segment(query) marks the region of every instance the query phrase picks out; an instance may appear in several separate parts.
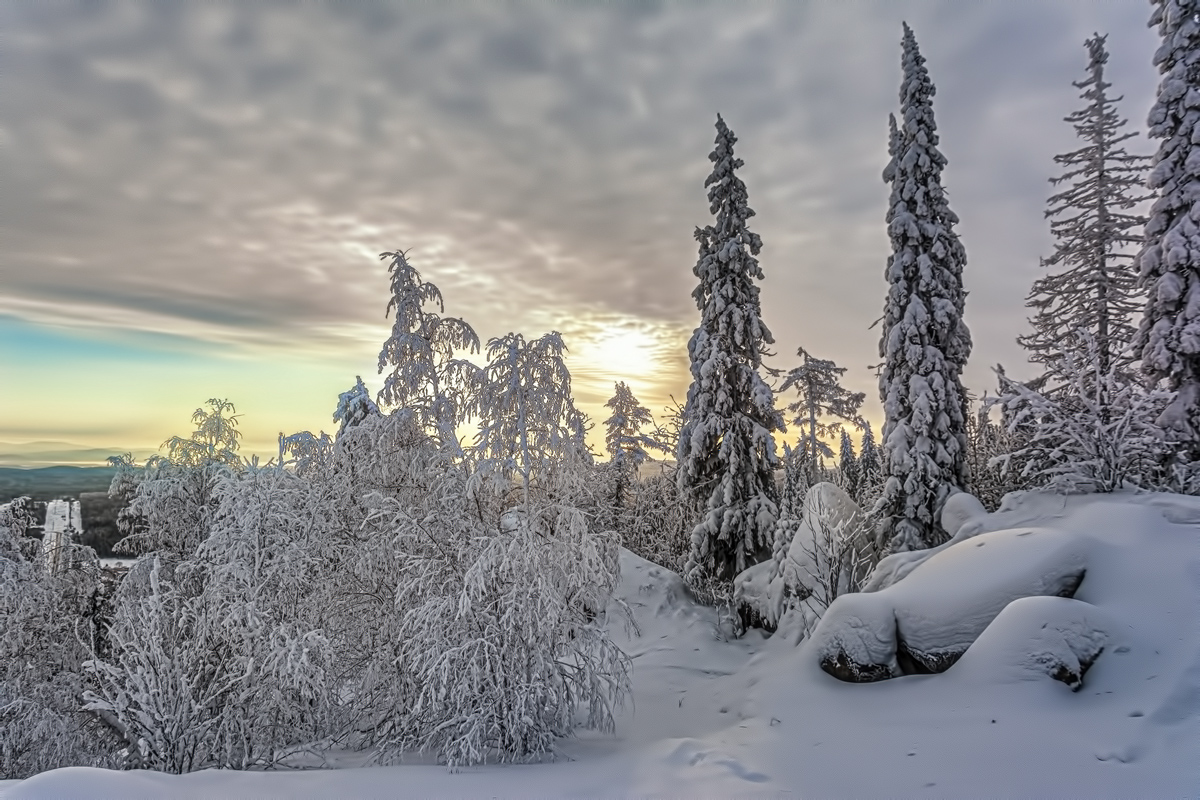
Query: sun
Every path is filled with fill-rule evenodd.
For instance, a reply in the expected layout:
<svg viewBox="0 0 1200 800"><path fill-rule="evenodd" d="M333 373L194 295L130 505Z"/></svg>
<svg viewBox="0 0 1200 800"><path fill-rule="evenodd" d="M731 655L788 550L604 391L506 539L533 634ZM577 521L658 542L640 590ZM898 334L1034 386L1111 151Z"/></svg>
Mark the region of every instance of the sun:
<svg viewBox="0 0 1200 800"><path fill-rule="evenodd" d="M635 327L620 326L601 330L581 348L580 356L596 374L609 374L616 380L653 374L656 370L659 344L649 332Z"/></svg>

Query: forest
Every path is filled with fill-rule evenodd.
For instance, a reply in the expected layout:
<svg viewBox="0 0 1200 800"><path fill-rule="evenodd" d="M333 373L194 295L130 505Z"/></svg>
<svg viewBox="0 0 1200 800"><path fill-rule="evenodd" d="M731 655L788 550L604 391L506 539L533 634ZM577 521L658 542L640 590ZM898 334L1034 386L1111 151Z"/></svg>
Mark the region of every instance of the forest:
<svg viewBox="0 0 1200 800"><path fill-rule="evenodd" d="M593 421L576 408L559 332L481 338L404 249L382 253L391 326L377 357L384 388L373 396L360 377L330 404L335 432L280 434L276 458L244 458L235 402L209 398L153 458L116 457L109 495L120 508L118 553L134 562L126 571L106 569L89 546L32 538L29 497L0 505L0 777L13 798L81 791L67 767L182 773L434 764L453 777L505 762L551 771L574 746L621 736L631 703L653 708L651 687L675 686L657 673L649 637L693 643L705 678L781 687L777 709L765 690L740 717L761 739L665 737L652 767L614 793L792 789L786 723L856 715L870 684L888 684L897 718L920 719L938 679L984 698L1022 690L1031 714L1060 714L1047 737L1076 725L1093 680L1137 701L1147 732L1129 752L1054 767L999 792L1051 786L1170 796L1191 780L1182 742L1198 725L1196 631L1168 644L1166 617L1195 600L1200 484L1200 11L1192 0L1154 2L1161 83L1146 135L1158 143L1155 155L1140 154L1106 73L1106 36L1087 39L1077 109L1066 116L1079 146L1058 156L1045 213L1055 242L1028 294L1029 326L1020 341L1039 374L1019 382L997 366L995 389L976 397L960 380L973 346L964 317L966 255L942 176L945 165L933 112L934 84L912 29L903 26L899 109L889 122L886 293L877 325L882 429L875 432L819 341L800 345L789 370L763 361L776 343L761 311L761 246L733 130L718 114L705 189L712 217L695 229L697 325L687 348L691 382L685 399L654 414L616 374L606 419ZM521 772L502 791L558 794L602 785L561 768L547 785ZM844 756L804 787L826 796L853 794ZM1105 783L1104 764L1140 760L1130 783ZM478 784L416 783L411 792L486 793ZM951 794L970 786L970 770L942 762ZM1163 696L1133 686L1154 658ZM784 712L799 684L823 698ZM711 719L740 706L719 691ZM666 775L727 766L676 785ZM601 749L566 760L608 765ZM593 426L604 433L605 453L588 447ZM986 745L1003 762L1004 739Z"/></svg>

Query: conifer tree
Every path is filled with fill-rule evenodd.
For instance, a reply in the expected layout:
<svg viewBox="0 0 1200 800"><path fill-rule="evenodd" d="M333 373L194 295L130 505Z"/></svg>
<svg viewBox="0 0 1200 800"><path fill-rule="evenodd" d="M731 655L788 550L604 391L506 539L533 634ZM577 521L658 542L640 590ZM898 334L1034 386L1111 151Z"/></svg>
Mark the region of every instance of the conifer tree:
<svg viewBox="0 0 1200 800"><path fill-rule="evenodd" d="M959 220L949 207L940 177L947 160L939 151L932 101L935 90L911 29L905 23L903 41L903 80L900 93L902 124L892 127L890 158L883 177L891 186L887 223L893 251L886 268L889 291L882 320L880 392L886 414L882 440L885 486L875 509L881 523L880 539L895 552L936 546L945 536L936 523L943 503L952 492L965 486L966 396L959 377L971 350L971 338L963 321L964 299L962 273L967 258L953 226Z"/></svg>
<svg viewBox="0 0 1200 800"><path fill-rule="evenodd" d="M1046 211L1056 243L1053 254L1042 260L1042 266L1058 270L1034 282L1025 305L1035 310L1032 333L1018 339L1030 352L1030 360L1045 366L1037 387L1046 397L1066 400L1078 381L1068 376L1066 362L1077 362L1079 353L1071 352L1082 340L1076 333L1084 330L1093 342L1098 360L1096 375L1129 374L1133 357L1128 349L1135 331L1129 316L1140 306L1131 256L1124 248L1140 240L1139 229L1146 219L1130 211L1143 199L1136 190L1143 184L1148 157L1128 153L1122 143L1138 134L1120 131L1127 121L1118 115L1115 105L1122 97L1110 98L1103 70L1108 59L1104 36L1095 35L1084 43L1089 55L1088 78L1075 84L1087 106L1066 117L1085 146L1054 158L1065 170L1050 183L1066 187L1049 198ZM1082 388L1098 400L1097 383Z"/></svg>
<svg viewBox="0 0 1200 800"><path fill-rule="evenodd" d="M724 581L768 555L777 509L773 476L778 461L771 431L784 429L781 415L775 410L772 391L758 374L765 346L774 341L762 318L757 281L764 277L756 257L762 246L761 238L747 228L747 221L754 213L748 205L746 187L735 171L744 163L734 156L735 135L718 115L716 147L709 157L715 167L705 183L715 223L695 230L700 252L694 272L700 282L692 294L702 315L689 344L692 383L688 393L685 422L678 442L679 488L706 509L693 534L687 575L695 580L704 575Z"/></svg>
<svg viewBox="0 0 1200 800"><path fill-rule="evenodd" d="M333 421L340 423L339 435L347 429L360 424L369 417L379 415L380 411L377 405L372 401L369 391L364 384L360 376L356 376L356 384L345 392L339 394L337 406L333 415Z"/></svg>
<svg viewBox="0 0 1200 800"><path fill-rule="evenodd" d="M1200 100L1200 0L1155 0L1150 25L1157 24L1163 42L1153 59L1162 76L1155 104L1149 115L1149 136L1161 140L1147 185L1158 193L1146 223L1144 244L1136 259L1142 287L1149 295L1134 344L1142 359L1142 369L1151 379L1164 381L1178 395L1159 418L1159 423L1186 446L1184 455L1192 461L1200 456Z"/></svg>
<svg viewBox="0 0 1200 800"><path fill-rule="evenodd" d="M849 495L857 500L860 488L860 467L849 432L843 428L840 439L839 466L844 488Z"/></svg>
<svg viewBox="0 0 1200 800"><path fill-rule="evenodd" d="M641 405L628 386L622 381L616 383L614 396L608 400L604 407L612 409L612 415L605 421L606 431L606 447L613 461L627 461L635 466L640 464L650 457L645 448L664 451L668 448L653 437L641 432L642 425L653 425L653 418L649 409Z"/></svg>
<svg viewBox="0 0 1200 800"><path fill-rule="evenodd" d="M810 482L817 481L822 457L834 458L833 450L821 438L834 434L840 423L822 421L828 416L859 426L861 422L859 410L865 398L864 393L853 393L843 388L837 381L847 371L831 360L815 358L801 346L796 353L802 358L802 365L788 372L779 393L795 388L800 397L787 407L787 411L796 415L791 424L799 427Z"/></svg>
<svg viewBox="0 0 1200 800"><path fill-rule="evenodd" d="M606 446L611 458L610 465L615 474L612 498L614 506L619 508L624 504L626 491L635 478L638 466L648 458L647 448L665 452L670 448L651 436L641 432L642 425L653 425L653 419L649 409L639 404L631 389L622 381L615 384L615 394L605 405L612 410L612 415L605 421L606 431Z"/></svg>
<svg viewBox="0 0 1200 800"><path fill-rule="evenodd" d="M870 423L864 420L863 425L863 432L858 459L860 492L856 499L862 501L866 492L877 487L882 477L882 467L880 455Z"/></svg>

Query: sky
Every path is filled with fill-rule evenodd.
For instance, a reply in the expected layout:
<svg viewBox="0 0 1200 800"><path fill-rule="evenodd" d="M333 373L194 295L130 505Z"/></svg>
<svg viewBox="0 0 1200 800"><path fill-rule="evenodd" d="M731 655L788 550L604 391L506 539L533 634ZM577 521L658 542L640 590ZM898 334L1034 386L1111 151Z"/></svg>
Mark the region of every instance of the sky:
<svg viewBox="0 0 1200 800"><path fill-rule="evenodd" d="M791 369L798 347L846 367L845 386L867 394L866 417L882 423L874 372L884 296L887 117L898 109L901 21L912 25L937 90L934 107L947 167L943 176L966 251L967 320L975 345L963 382L977 395L994 390L997 362L1017 377L1034 375L1014 337L1028 331L1024 299L1053 243L1043 214L1057 155L1078 145L1064 117L1082 105L1072 82L1086 74L1085 38L1108 32L1109 76L1131 129L1142 130L1157 85L1149 3L1016 0L1002 3L908 2L364 2L351 3L11 2L0 10L0 462L93 461L111 450L145 455L171 436L189 432L191 412L211 397L229 398L241 414L245 452L271 455L279 432L331 430L336 397L360 376L376 390L378 349L389 333L387 271L377 254L398 249L444 294L447 314L465 318L484 340L515 330L531 337L557 329L567 342L576 403L595 420L597 445L615 380L623 380L656 415L688 389L686 343L700 316L693 300L696 227L711 222L704 186L719 112L736 134L756 232L762 236L762 313L774 336L772 368ZM1128 149L1151 154L1155 144L1138 136Z"/></svg>

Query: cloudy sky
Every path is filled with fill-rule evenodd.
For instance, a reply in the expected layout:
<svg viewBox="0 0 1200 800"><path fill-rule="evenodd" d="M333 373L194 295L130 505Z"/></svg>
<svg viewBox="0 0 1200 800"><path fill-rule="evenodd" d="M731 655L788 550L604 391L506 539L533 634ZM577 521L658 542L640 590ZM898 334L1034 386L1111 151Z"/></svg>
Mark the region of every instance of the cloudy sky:
<svg viewBox="0 0 1200 800"><path fill-rule="evenodd" d="M790 368L798 346L847 367L846 384L868 394L869 417L881 419L873 374L884 291L887 114L898 105L901 19L912 24L938 90L934 108L949 165L944 175L967 252L967 319L976 344L964 381L977 394L993 388L992 364L1030 375L1013 337L1026 331L1024 298L1051 243L1043 214L1055 154L1075 147L1074 132L1061 118L1081 105L1072 83L1085 75L1085 37L1109 32L1110 76L1132 126L1141 130L1156 87L1148 3L1035 0L1002 2L485 2L223 3L0 3L0 452L33 452L40 440L146 452L189 427L189 414L208 397L227 397L238 405L249 451L271 453L278 431L330 429L335 397L360 375L377 389L376 356L386 334L387 275L378 253L399 248L446 295L446 313L466 318L484 339L514 330L532 336L559 329L569 345L577 400L598 422L615 380L625 380L655 413L687 389L686 341L699 316L693 303L694 227L710 220L703 187L718 111L737 134L756 230L763 238L763 311L776 339L774 367ZM1136 138L1131 149L1150 153L1153 144Z"/></svg>

